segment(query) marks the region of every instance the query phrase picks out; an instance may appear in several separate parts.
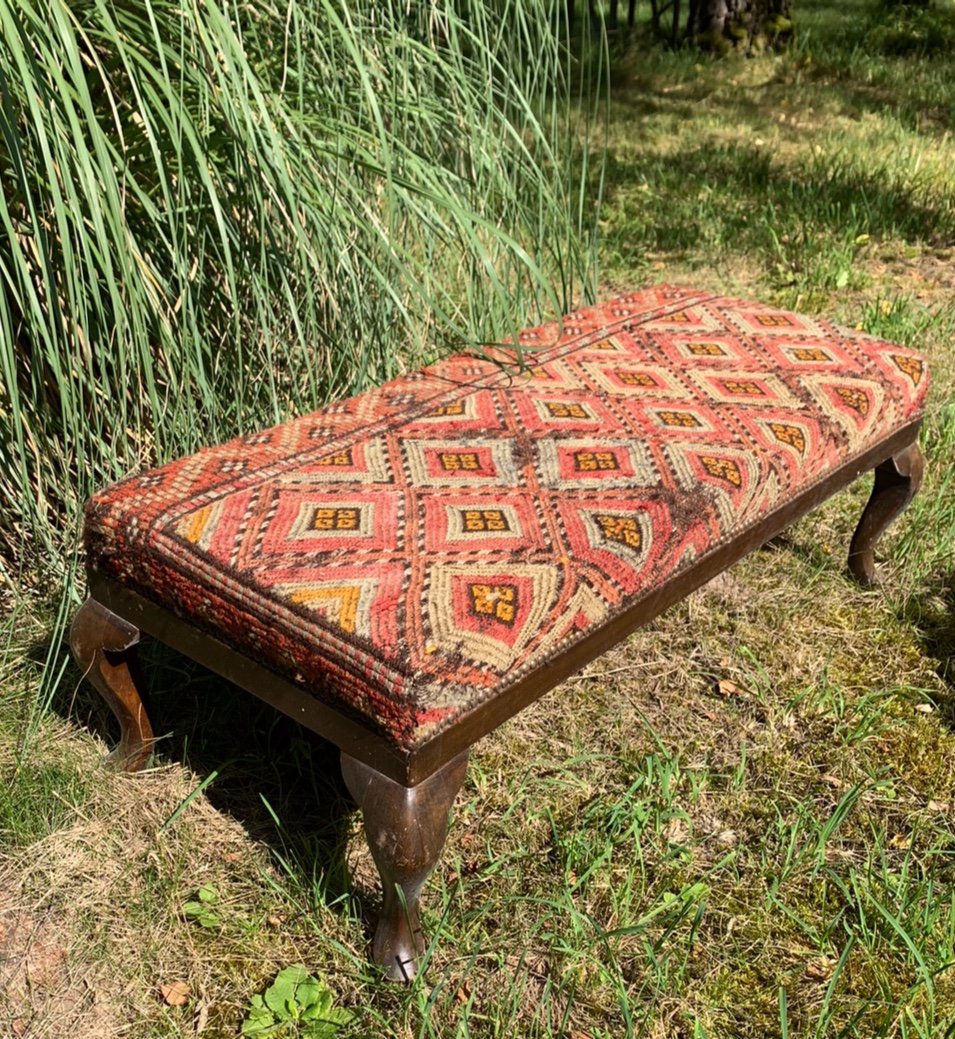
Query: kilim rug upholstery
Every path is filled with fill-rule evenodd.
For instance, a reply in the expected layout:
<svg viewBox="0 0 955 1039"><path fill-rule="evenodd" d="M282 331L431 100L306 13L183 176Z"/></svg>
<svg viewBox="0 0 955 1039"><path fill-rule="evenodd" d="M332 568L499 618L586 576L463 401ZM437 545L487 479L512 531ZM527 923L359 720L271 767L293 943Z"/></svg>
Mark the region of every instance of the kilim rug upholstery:
<svg viewBox="0 0 955 1039"><path fill-rule="evenodd" d="M512 348L485 357L459 355L341 403L125 480L94 497L86 510L89 565L351 713L402 749L415 748L490 696L506 696L508 687L771 511L922 414L928 377L922 359L911 350L814 319L683 288L660 286L578 312L522 334L523 370Z"/></svg>

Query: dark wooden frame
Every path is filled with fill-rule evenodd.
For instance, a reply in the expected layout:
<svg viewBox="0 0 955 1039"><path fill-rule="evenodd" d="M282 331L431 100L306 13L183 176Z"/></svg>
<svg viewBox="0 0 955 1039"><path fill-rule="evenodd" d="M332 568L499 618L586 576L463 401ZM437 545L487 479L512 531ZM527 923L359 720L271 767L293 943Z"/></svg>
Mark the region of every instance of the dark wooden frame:
<svg viewBox="0 0 955 1039"><path fill-rule="evenodd" d="M402 751L357 718L317 699L305 689L96 571L89 572L89 598L74 620L69 640L83 673L101 693L121 725L121 740L109 761L131 772L144 766L152 750L153 734L139 693L136 654L142 633L148 634L258 696L340 747L345 781L363 811L365 830L383 883L384 903L372 954L391 979L410 980L424 946L418 921L418 895L438 859L446 836L450 806L464 778L469 747L575 671L781 531L868 470L875 469L873 490L850 545L849 568L863 586L875 582L874 547L881 534L916 494L922 477L922 457L917 445L918 421L906 426L781 505L770 514L695 561L691 566L535 671L478 704L449 728L412 750Z"/></svg>

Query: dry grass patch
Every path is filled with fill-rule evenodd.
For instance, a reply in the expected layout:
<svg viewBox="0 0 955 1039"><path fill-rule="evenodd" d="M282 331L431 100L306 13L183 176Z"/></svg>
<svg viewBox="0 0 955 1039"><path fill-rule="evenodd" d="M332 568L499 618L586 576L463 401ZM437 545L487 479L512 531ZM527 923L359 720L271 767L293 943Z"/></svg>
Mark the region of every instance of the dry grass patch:
<svg viewBox="0 0 955 1039"><path fill-rule="evenodd" d="M300 934L302 907L286 894L266 848L250 839L240 823L195 793L200 778L178 765L163 765L134 776L116 775L100 769L102 746L71 733L66 758L92 777L88 798L70 822L37 841L4 855L0 872L7 972L2 979L2 1009L14 1034L56 1037L127 1035L234 1034L252 994L285 965L307 958ZM213 921L204 927L189 915L188 905L201 887L214 892ZM68 730L61 723L44 741L44 752ZM324 913L309 916L307 930L322 926Z"/></svg>

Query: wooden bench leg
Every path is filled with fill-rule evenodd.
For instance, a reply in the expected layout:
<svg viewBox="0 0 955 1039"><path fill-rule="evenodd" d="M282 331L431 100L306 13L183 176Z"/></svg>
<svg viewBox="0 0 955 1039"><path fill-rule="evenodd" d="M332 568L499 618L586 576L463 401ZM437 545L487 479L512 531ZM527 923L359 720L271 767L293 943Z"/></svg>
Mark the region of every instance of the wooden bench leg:
<svg viewBox="0 0 955 1039"><path fill-rule="evenodd" d="M139 629L111 612L94 599L88 598L75 616L70 631L70 645L79 667L105 700L121 727L120 743L106 759L109 766L131 772L141 769L149 758L154 740L152 729L139 693L137 650L140 639Z"/></svg>
<svg viewBox="0 0 955 1039"><path fill-rule="evenodd" d="M464 780L469 752L464 752L415 787L406 787L386 777L370 766L342 753L342 770L346 785L362 811L365 833L383 885L383 905L373 944L373 960L383 967L389 980L410 981L417 973L417 958L426 950L419 920L419 896L425 882L437 863L447 836L451 805Z"/></svg>
<svg viewBox="0 0 955 1039"><path fill-rule="evenodd" d="M909 503L918 491L923 475L923 458L917 443L913 443L877 466L872 493L857 527L850 546L849 565L851 571L862 586L869 587L876 583L874 547L884 531Z"/></svg>

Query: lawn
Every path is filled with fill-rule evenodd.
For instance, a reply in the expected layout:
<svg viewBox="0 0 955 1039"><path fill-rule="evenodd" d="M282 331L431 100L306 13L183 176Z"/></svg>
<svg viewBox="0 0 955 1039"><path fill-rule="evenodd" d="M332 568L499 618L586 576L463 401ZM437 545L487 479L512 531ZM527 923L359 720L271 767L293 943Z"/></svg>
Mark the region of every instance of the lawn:
<svg viewBox="0 0 955 1039"><path fill-rule="evenodd" d="M881 588L863 592L846 576L845 549L868 490L865 479L670 611L476 746L444 855L422 901L433 948L421 977L408 989L382 983L365 959L378 882L330 747L177 656L152 646L149 673L160 744L152 768L132 778L97 770L113 724L68 660L42 598L42 575L24 572L21 593L8 592L2 666L0 827L0 1032L21 1036L231 1036L280 969L304 963L353 1017L336 1034L389 1039L703 1037L939 1037L955 1035L955 596L952 549L955 532L955 16L947 4L908 16L868 0L796 0L797 38L787 54L721 59L613 41L611 94L600 138L608 159L587 190L601 195L601 295L649 281L685 282L806 310L916 346L930 358L934 387L922 441L928 467L920 496L881 544ZM32 708L43 675L53 700L39 718ZM26 735L32 740L27 768L14 768Z"/></svg>

